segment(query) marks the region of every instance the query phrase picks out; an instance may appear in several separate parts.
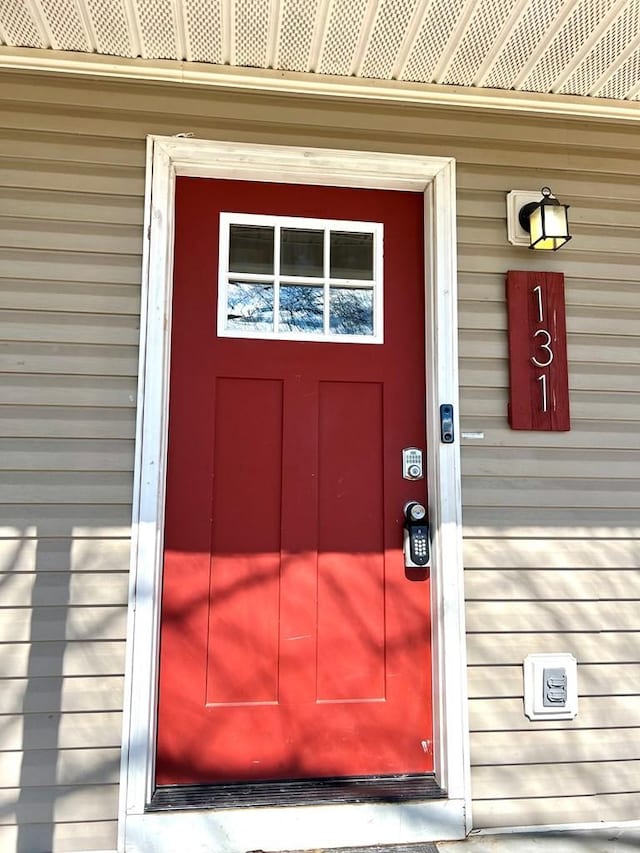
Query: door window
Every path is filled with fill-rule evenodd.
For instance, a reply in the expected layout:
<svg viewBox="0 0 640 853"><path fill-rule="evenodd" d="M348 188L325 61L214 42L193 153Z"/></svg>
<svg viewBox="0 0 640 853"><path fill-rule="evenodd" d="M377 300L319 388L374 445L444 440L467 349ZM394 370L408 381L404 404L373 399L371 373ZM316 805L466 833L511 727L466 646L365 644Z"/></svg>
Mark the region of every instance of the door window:
<svg viewBox="0 0 640 853"><path fill-rule="evenodd" d="M383 343L383 225L379 223L220 213L220 234L218 335L224 337L311 340L327 340L338 342Z"/></svg>

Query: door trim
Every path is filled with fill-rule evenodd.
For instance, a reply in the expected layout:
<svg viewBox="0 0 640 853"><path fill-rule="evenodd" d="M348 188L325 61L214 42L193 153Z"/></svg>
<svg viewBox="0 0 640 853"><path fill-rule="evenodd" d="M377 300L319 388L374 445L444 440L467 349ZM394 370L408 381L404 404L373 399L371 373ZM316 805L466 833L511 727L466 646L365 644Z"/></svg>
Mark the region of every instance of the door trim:
<svg viewBox="0 0 640 853"><path fill-rule="evenodd" d="M439 405L452 402L456 416L455 432L458 436L458 392L455 161L450 158L206 141L182 137L149 136L147 143L140 349L122 757L120 782L119 849L130 851L170 851L184 845L186 837L192 850L213 843L221 853L258 849L280 850L415 842L462 837L470 828L469 734L467 708L462 559L460 461L459 443L443 444L440 440ZM175 180L177 175L424 192L425 204L427 479L433 533L431 583L435 779L447 793L446 799L406 803L347 804L277 808L235 809L170 813L145 812L153 794L161 585L168 421Z"/></svg>

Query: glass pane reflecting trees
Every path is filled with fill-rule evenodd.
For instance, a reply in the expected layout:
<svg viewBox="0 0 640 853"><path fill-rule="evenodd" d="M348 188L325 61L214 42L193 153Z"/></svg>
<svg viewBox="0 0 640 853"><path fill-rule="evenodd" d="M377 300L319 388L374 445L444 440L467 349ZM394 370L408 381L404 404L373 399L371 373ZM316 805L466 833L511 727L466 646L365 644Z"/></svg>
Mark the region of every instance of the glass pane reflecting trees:
<svg viewBox="0 0 640 853"><path fill-rule="evenodd" d="M221 217L221 261L219 299L219 333L225 335L286 338L293 336L300 338L378 342L382 341L382 224L224 213Z"/></svg>

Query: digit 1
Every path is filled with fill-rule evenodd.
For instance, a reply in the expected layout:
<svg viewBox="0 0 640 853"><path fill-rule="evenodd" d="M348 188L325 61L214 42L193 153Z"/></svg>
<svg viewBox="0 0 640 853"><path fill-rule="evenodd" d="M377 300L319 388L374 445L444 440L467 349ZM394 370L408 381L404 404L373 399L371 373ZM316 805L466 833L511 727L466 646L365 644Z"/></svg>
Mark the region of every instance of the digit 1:
<svg viewBox="0 0 640 853"><path fill-rule="evenodd" d="M548 409L547 398L547 380L546 375L542 374L536 379L541 383L542 403L542 409L543 413L546 413Z"/></svg>
<svg viewBox="0 0 640 853"><path fill-rule="evenodd" d="M543 322L543 307L541 287L542 286L538 285L532 290L536 295L537 299L538 311L538 322Z"/></svg>

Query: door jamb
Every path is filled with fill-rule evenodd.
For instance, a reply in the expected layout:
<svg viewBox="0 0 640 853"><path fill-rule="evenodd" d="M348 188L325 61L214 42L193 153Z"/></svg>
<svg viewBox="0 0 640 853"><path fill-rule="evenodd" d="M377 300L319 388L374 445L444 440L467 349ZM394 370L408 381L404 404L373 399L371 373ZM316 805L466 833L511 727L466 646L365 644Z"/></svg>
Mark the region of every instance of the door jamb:
<svg viewBox="0 0 640 853"><path fill-rule="evenodd" d="M452 158L206 141L182 137L149 136L147 142L141 328L123 737L120 785L119 850L171 850L171 833L197 848L198 830L209 841L218 837L220 850L310 848L431 840L460 837L470 830L469 730L467 709L462 558L460 456L458 441L448 445L440 442L440 403L453 403L455 436L459 436L458 391L455 162ZM168 415L170 339L173 262L175 177L181 175L424 192L425 222L427 481L433 534L431 567L433 664L434 762L437 783L447 791L447 800L410 804L311 806L316 821L309 818L307 806L255 810L248 821L247 810L163 815L144 812L153 790ZM336 816L349 807L352 840L345 838L343 821L338 844L332 834ZM274 841L268 840L271 819L276 827Z"/></svg>

